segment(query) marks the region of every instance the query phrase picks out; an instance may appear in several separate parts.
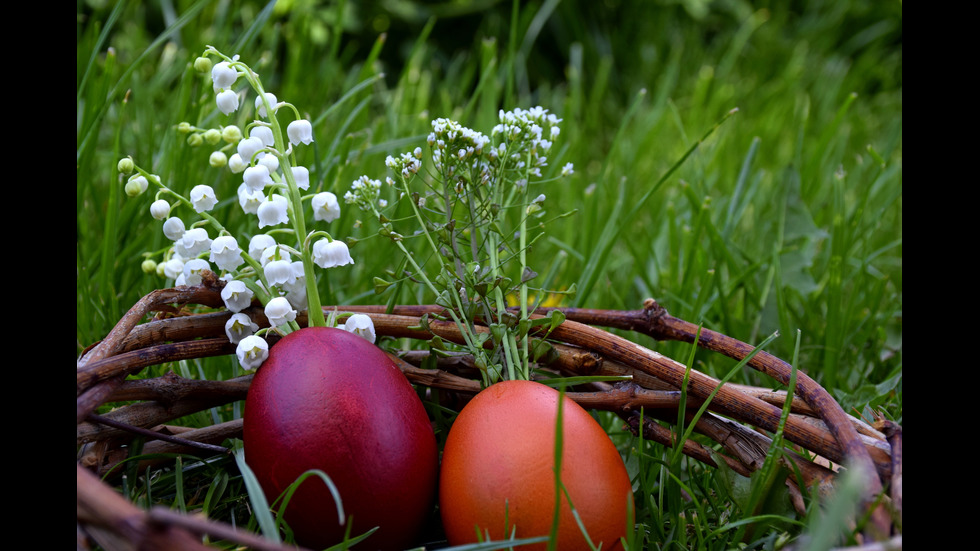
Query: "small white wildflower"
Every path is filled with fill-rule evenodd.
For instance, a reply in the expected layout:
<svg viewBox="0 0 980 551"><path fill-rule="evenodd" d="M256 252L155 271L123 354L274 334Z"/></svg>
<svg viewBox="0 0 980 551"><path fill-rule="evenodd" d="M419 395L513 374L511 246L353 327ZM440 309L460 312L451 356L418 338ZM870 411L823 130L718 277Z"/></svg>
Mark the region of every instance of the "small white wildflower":
<svg viewBox="0 0 980 551"><path fill-rule="evenodd" d="M298 188L304 190L308 190L310 186L309 175L309 170L303 166L296 166L290 168Z"/></svg>
<svg viewBox="0 0 980 551"><path fill-rule="evenodd" d="M156 200L150 206L150 213L153 218L161 221L166 220L169 215L171 208L169 202L163 199Z"/></svg>
<svg viewBox="0 0 980 551"><path fill-rule="evenodd" d="M234 153L228 160L227 165L232 173L240 173L247 169L249 165L248 163L244 162L240 154Z"/></svg>
<svg viewBox="0 0 980 551"><path fill-rule="evenodd" d="M294 145L298 145L301 143L308 145L314 141L312 130L312 126L309 120L302 119L291 121L287 127L287 135L290 142Z"/></svg>
<svg viewBox="0 0 980 551"><path fill-rule="evenodd" d="M255 102L255 106L259 116L266 117L267 113L262 96L257 96ZM278 101L275 95L270 92L266 92L264 95L269 104L275 113L278 107Z"/></svg>
<svg viewBox="0 0 980 551"><path fill-rule="evenodd" d="M561 176L566 176L570 175L574 173L573 166L574 165L570 162L565 164L561 171Z"/></svg>
<svg viewBox="0 0 980 551"><path fill-rule="evenodd" d="M244 282L237 280L233 280L226 283L221 292L221 297L227 309L233 312L239 312L250 305L253 297L253 292L246 286Z"/></svg>
<svg viewBox="0 0 980 551"><path fill-rule="evenodd" d="M257 210L257 214L259 219L259 227L260 229L266 226L271 226L288 223L288 203L285 197L278 194L273 194L270 200L267 200L260 204Z"/></svg>
<svg viewBox="0 0 980 551"><path fill-rule="evenodd" d="M213 89L216 92L230 88L234 84L238 77L238 71L231 67L229 62L224 61L214 65L211 71L211 75L213 83Z"/></svg>
<svg viewBox="0 0 980 551"><path fill-rule="evenodd" d="M281 296L270 299L266 306L264 312L271 325L277 327L288 323L295 320L297 313L292 307L286 298Z"/></svg>
<svg viewBox="0 0 980 551"><path fill-rule="evenodd" d="M251 164L253 158L258 151L262 150L265 146L261 139L257 137L251 137L240 140L237 146L237 151L243 162L249 165Z"/></svg>
<svg viewBox="0 0 980 551"><path fill-rule="evenodd" d="M284 284L295 282L296 277L292 267L292 263L285 258L280 260L270 260L264 267L264 274L267 282L271 285L275 285L280 286Z"/></svg>
<svg viewBox="0 0 980 551"><path fill-rule="evenodd" d="M225 324L225 333L229 340L233 344L237 344L243 339L254 334L259 328L246 313L236 313L231 316Z"/></svg>
<svg viewBox="0 0 980 551"><path fill-rule="evenodd" d="M314 220L330 222L340 217L340 206L336 195L330 192L322 192L315 195L311 200L314 216Z"/></svg>
<svg viewBox="0 0 980 551"><path fill-rule="evenodd" d="M185 225L181 218L171 217L166 220L163 225L163 232L166 237L172 241L180 240L185 232Z"/></svg>
<svg viewBox="0 0 980 551"><path fill-rule="evenodd" d="M211 244L211 252L210 261L215 263L219 269L230 271L234 270L245 261L241 255L241 250L234 236L227 235L223 235L214 239Z"/></svg>
<svg viewBox="0 0 980 551"><path fill-rule="evenodd" d="M190 193L190 199L196 212L200 213L208 211L218 202L214 191L210 186L201 184L194 187Z"/></svg>
<svg viewBox="0 0 980 551"><path fill-rule="evenodd" d="M275 145L274 135L272 130L270 127L262 125L256 125L249 130L249 136L252 137L259 138L265 146L271 147Z"/></svg>
<svg viewBox="0 0 980 551"><path fill-rule="evenodd" d="M376 333L372 318L364 314L352 314L347 320L342 328L347 331L358 335L364 338L373 344L376 340Z"/></svg>
<svg viewBox="0 0 980 551"><path fill-rule="evenodd" d="M243 171L243 182L253 191L261 191L268 185L273 185L274 181L271 176L269 168L261 163L247 168Z"/></svg>
<svg viewBox="0 0 980 551"><path fill-rule="evenodd" d="M205 259L196 258L188 261L184 264L182 272L184 279L184 284L190 286L202 284L202 273L205 271L210 271L210 265Z"/></svg>
<svg viewBox="0 0 980 551"><path fill-rule="evenodd" d="M165 276L170 279L175 279L183 274L184 260L179 257L173 257L163 264L163 272Z"/></svg>
<svg viewBox="0 0 980 551"><path fill-rule="evenodd" d="M175 242L175 248L180 257L188 259L193 258L210 249L211 241L205 228L193 228L184 232L179 241Z"/></svg>
<svg viewBox="0 0 980 551"><path fill-rule="evenodd" d="M313 258L315 263L322 268L328 268L341 266L354 263L346 243L339 240L330 241L326 239L321 239L314 244L313 249Z"/></svg>
<svg viewBox="0 0 980 551"><path fill-rule="evenodd" d="M236 111L239 106L239 99L238 94L231 90L225 90L220 92L216 96L216 104L219 110L226 115L228 115Z"/></svg>
<svg viewBox="0 0 980 551"><path fill-rule="evenodd" d="M261 337L254 335L250 335L239 341L236 352L240 365L247 370L253 370L258 368L268 357L268 343Z"/></svg>
<svg viewBox="0 0 980 551"><path fill-rule="evenodd" d="M267 234L255 234L250 240L248 248L248 255L255 259L258 259L262 256L264 251L271 247L275 247L276 245L275 239L271 236Z"/></svg>
<svg viewBox="0 0 980 551"><path fill-rule="evenodd" d="M250 214L256 214L258 207L265 199L264 194L260 191L252 190L246 183L241 183L237 191L238 199L243 212Z"/></svg>

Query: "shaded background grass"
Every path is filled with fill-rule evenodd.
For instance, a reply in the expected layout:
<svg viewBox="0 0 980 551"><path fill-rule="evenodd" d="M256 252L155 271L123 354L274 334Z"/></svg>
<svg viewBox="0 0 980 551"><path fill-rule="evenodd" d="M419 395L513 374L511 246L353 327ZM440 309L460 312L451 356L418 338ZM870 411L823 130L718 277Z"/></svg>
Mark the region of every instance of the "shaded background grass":
<svg viewBox="0 0 980 551"><path fill-rule="evenodd" d="M245 122L247 115L217 116L209 81L189 66L208 44L239 55L261 73L265 86L314 120L315 147L299 152L317 187L341 195L359 175L385 176L384 157L422 146L432 118L449 117L488 133L499 110L541 105L565 119L550 170L572 161L576 174L542 189L549 214L576 213L550 223L529 258L538 273L554 273L551 286L579 289L563 305L635 310L646 297L654 297L673 314L754 344L779 331L768 350L789 360L799 331L801 344L798 366L831 390L849 412L869 416L872 409L902 422L902 10L901 2L586 1L314 2L296 0L270 3L231 1L77 2L77 254L76 352L102 337L141 295L173 283L140 271L141 255L167 246L158 222L148 216L149 197L126 199L114 163L127 154L180 191L206 183L232 198L240 177L208 166L209 147L190 148L174 128L182 120L203 127ZM373 294L371 279L397 267L389 244L370 238L374 225L355 226L361 214L348 207L328 231L362 240L351 249L357 264L320 282L325 303L379 303L391 297ZM228 378L238 373L233 360L162 366L197 376ZM214 211L232 230L248 236L257 230L229 198ZM694 367L718 377L735 362L698 352ZM629 336L678 360L687 358L688 347ZM703 134L737 108L674 173L655 186ZM396 299L405 303L430 299L404 287ZM737 382L773 384L747 369Z"/></svg>

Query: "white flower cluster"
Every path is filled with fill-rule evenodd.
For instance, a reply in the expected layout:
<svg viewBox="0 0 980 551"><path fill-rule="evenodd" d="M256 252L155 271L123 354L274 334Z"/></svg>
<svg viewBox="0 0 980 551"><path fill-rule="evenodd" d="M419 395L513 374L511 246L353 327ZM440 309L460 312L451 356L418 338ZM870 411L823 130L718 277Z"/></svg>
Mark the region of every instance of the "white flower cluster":
<svg viewBox="0 0 980 551"><path fill-rule="evenodd" d="M257 296L265 304L264 313L273 329L293 324L298 313L320 303L308 299L307 269L302 259L303 253L265 233L253 234L244 252L235 236L230 235L209 212L219 203L219 197L209 185L196 185L185 199L163 185L157 177L141 170L126 181L126 193L135 197L146 191L151 181L163 189L150 206L151 216L163 222L163 234L173 242L161 264L144 262L144 269L174 279L175 286L201 284L205 271L220 272L225 284L220 295L231 315L225 327L227 338L238 346L236 354L245 369L256 369L268 356L268 343L258 333L259 327L245 311ZM289 103L279 101L273 93L263 92L254 100L256 120L246 126L247 136L235 124L219 129L198 129L185 122L178 126L179 131L190 134L188 141L190 145L227 143L223 149L233 148L235 152L228 158L223 150L213 152L208 162L214 167L226 167L242 178L237 190L239 205L245 213L256 216L258 229L266 231L291 222L291 217L300 217L292 229L304 228L302 206L293 204L289 197L299 197L294 191L310 189L310 172L305 166L291 166L293 147L311 144L314 140L311 122L302 118ZM237 92L232 88L244 75L253 89L261 89L249 68L238 61L237 56L212 65L205 56L195 61L195 69L210 73L217 108L226 116L238 110L246 91ZM301 245L312 247L307 256L320 268L329 268L354 264L347 244L321 231L292 237ZM337 197L328 191L312 195L311 204L315 221L333 222L341 215ZM188 203L203 219L187 227L181 218L172 215L173 207ZM277 114L286 105L298 115L286 128L286 142L279 135ZM374 341L373 324L356 319L349 330ZM135 168L131 158L119 161L119 172L130 173ZM168 193L181 199L174 205L159 196ZM218 236L209 235L207 225L218 229ZM309 245L315 234L327 235Z"/></svg>
<svg viewBox="0 0 980 551"><path fill-rule="evenodd" d="M352 183L350 190L345 193L344 199L347 204L354 204L363 210L370 211L373 205L379 201L380 191L382 186L380 180L371 179L366 176L362 176ZM381 204L382 208L385 204Z"/></svg>
<svg viewBox="0 0 980 551"><path fill-rule="evenodd" d="M435 170L442 174L448 179L454 179L460 176L470 177L473 173L478 174L476 181L485 184L489 183L490 166L483 156L484 151L490 143L490 138L477 131L461 126L458 122L443 118L432 120L432 130L426 139L432 151L432 159ZM456 191L462 192L462 188Z"/></svg>
<svg viewBox="0 0 980 551"><path fill-rule="evenodd" d="M518 108L505 112L501 109L498 114L499 123L493 128L491 134L502 139L495 153L501 156L507 155L509 150L511 160L517 169L525 169L525 152L530 150L530 158L527 172L529 176L541 178L541 168L547 166L547 156L552 146L552 142L560 133L559 124L562 120L540 107L534 107L526 110ZM563 176L571 173L571 165L569 162L562 171Z"/></svg>

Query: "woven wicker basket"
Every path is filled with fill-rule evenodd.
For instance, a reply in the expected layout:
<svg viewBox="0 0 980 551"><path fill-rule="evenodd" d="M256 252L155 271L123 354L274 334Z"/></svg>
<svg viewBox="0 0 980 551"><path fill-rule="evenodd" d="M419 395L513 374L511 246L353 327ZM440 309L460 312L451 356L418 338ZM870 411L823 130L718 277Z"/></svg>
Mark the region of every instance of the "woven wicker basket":
<svg viewBox="0 0 980 551"><path fill-rule="evenodd" d="M93 542L106 549L204 549L203 536L261 550L282 548L257 535L219 522L158 507L144 510L127 501L112 486L112 469L128 455L126 447L136 433L147 438L143 454L192 453L196 455L230 453L221 442L241 436L241 419L202 428L179 427L166 424L185 415L245 399L251 375L225 381L188 380L171 373L154 379L127 379L147 366L188 359L231 354L235 351L224 335L224 324L230 313L221 310L220 281L212 277L199 286L153 291L138 302L103 340L84 351L77 363L77 521L78 549L88 549ZM633 433L669 446L678 438L658 421L675 422L686 366L600 328L638 331L659 340L697 341L698 346L741 360L786 386L795 374L786 362L741 342L670 316L660 305L649 299L639 311L564 309L565 321L548 334L549 353L539 359L545 368L564 375L632 375L630 383L595 383L588 389L571 388L567 395L587 408L615 412ZM893 524L901 521L901 427L883 420L872 426L845 414L825 390L803 373L798 371L792 409L782 433L789 446L782 459L799 473L804 484L826 494L833 491L839 464L867 471L864 499L870 516L863 533L868 542L892 538ZM708 400L708 410L698 419L694 430L721 445L722 455L690 439L683 443L684 454L713 467L720 461L746 477L762 466L783 413L787 393L721 382L692 369L687 380L686 405L696 408ZM426 316L438 312L436 307L399 307L387 314L382 307L343 307L371 315L379 336L459 341L455 325ZM436 369L418 367L427 352L389 353L412 384L453 391L464 399L481 389L466 356L444 358ZM786 481L798 509L804 506L797 480ZM106 402L130 403L102 416L93 413ZM268 326L260 307L245 310L260 327ZM199 305L210 308L209 313L194 313ZM139 468L155 465L149 458Z"/></svg>

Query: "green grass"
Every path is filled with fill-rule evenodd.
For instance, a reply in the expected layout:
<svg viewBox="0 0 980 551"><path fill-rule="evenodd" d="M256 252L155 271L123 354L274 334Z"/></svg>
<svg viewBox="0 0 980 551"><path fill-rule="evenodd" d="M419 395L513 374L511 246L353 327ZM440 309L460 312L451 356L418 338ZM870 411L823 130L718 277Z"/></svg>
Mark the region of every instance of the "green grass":
<svg viewBox="0 0 980 551"><path fill-rule="evenodd" d="M227 123L215 113L210 83L189 66L208 44L239 55L261 73L265 85L314 120L315 146L299 152L316 185L340 195L362 174L383 178L385 157L423 145L430 119L446 117L488 132L500 109L541 105L565 119L549 170L574 162L573 177L544 189L549 217L575 211L550 223L528 256L530 265L556 288L577 287L564 305L632 309L653 296L674 315L754 344L778 332L766 349L794 364L828 388L850 413L870 417L872 410L902 423L902 65L901 2L568 2L461 2L455 3L345 2L323 5L297 0L278 4L240 1L78 2L77 11L76 353L100 339L141 295L173 283L140 270L141 255L162 250L168 243L147 211L150 198L127 199L114 165L127 154L181 192L203 182L232 197L238 177L207 166L210 147L190 147L174 127L183 120L202 127ZM829 513L803 518L787 512L777 485L744 509L758 482L672 456L670 449L626 435L613 420L606 421L637 481L636 549L774 547L791 542L814 526L846 533ZM187 498L203 487L209 515L256 528L242 479L232 461L200 462L184 457L182 478L169 469L150 486L142 477L131 478L126 493L139 504L173 503L194 511ZM370 238L373 224L354 225L361 214L348 206L329 231L362 240L351 249L356 261L344 275L319 282L324 304L431 301L421 290L402 286L375 296L372 280L396 268L392 244ZM227 379L239 373L234 359L220 358L149 368L147 377L172 369L186 376ZM693 367L721 379L738 363L700 350L691 357ZM212 212L240 235L255 232L230 198ZM630 334L636 341L680 360L691 356L691 347ZM241 406L196 415L189 423L205 424L239 415ZM734 382L775 384L752 370L736 372Z"/></svg>

